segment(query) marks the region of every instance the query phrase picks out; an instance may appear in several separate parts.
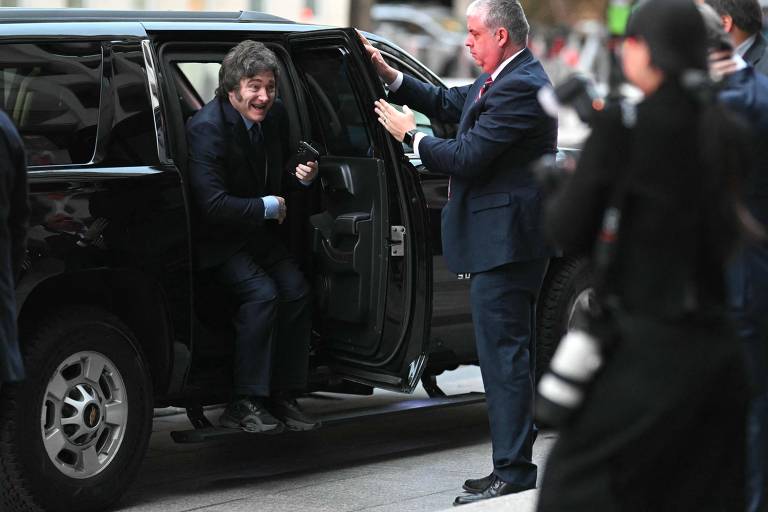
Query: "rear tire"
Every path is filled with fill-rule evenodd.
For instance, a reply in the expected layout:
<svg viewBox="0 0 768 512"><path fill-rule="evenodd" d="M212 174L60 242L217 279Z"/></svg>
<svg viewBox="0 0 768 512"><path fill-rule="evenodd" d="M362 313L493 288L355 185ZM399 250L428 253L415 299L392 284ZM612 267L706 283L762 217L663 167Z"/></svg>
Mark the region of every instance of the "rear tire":
<svg viewBox="0 0 768 512"><path fill-rule="evenodd" d="M43 324L24 340L27 381L3 387L0 399L0 510L11 512L35 510L78 512L103 510L119 499L136 475L147 447L152 425L152 398L151 379L144 359L130 330L115 316L100 309L88 307L72 307L47 317Z"/></svg>
<svg viewBox="0 0 768 512"><path fill-rule="evenodd" d="M566 258L553 260L545 278L537 307L536 382L549 366L550 361L562 337L570 326L575 308L581 307L592 299L592 275L587 258Z"/></svg>

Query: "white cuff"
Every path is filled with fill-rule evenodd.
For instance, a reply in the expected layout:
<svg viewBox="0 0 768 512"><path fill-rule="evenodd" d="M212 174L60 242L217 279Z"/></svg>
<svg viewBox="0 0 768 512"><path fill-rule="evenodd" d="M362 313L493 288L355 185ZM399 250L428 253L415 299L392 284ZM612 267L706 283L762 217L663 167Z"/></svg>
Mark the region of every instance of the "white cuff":
<svg viewBox="0 0 768 512"><path fill-rule="evenodd" d="M390 84L387 84L387 89L391 92L395 92L399 89L402 84L403 80L403 73L399 71L397 71L397 76L394 81Z"/></svg>
<svg viewBox="0 0 768 512"><path fill-rule="evenodd" d="M417 158L420 158L419 148L419 144L422 139L426 136L426 134L422 132L417 132L414 136L413 147L414 153Z"/></svg>

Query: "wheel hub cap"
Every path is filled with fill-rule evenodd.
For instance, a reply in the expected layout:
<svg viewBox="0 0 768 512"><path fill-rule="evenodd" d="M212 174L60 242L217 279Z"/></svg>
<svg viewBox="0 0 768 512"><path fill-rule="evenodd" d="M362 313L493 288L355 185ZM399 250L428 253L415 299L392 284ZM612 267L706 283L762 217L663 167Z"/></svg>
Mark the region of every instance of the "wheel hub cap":
<svg viewBox="0 0 768 512"><path fill-rule="evenodd" d="M128 416L127 395L123 379L116 365L108 358L100 353L88 351L75 353L60 364L49 381L44 394L41 413L41 431L44 448L55 467L67 476L78 479L91 478L105 469L114 459L124 438Z"/></svg>

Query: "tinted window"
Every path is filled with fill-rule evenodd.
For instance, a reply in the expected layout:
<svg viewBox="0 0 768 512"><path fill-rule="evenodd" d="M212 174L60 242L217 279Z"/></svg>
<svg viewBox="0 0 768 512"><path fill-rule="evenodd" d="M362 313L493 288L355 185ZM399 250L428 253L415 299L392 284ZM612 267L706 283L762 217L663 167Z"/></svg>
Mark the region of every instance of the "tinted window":
<svg viewBox="0 0 768 512"><path fill-rule="evenodd" d="M102 56L100 44L92 42L73 43L11 44L0 45L1 107L10 115L20 131L26 146L28 163L32 166L69 164L90 162L94 157L98 115Z"/></svg>
<svg viewBox="0 0 768 512"><path fill-rule="evenodd" d="M323 49L301 51L297 59L297 65L304 75L306 89L315 113L315 123L320 131L329 154L341 156L369 156L371 145L366 118L361 109L353 84L357 81L351 68L351 60L340 48L327 48ZM371 112L374 105L370 105Z"/></svg>
<svg viewBox="0 0 768 512"><path fill-rule="evenodd" d="M144 58L139 45L114 45L113 50L113 61L115 93L115 108L113 125L107 147L107 151L102 165L152 165L158 163L157 144L153 117L144 67Z"/></svg>

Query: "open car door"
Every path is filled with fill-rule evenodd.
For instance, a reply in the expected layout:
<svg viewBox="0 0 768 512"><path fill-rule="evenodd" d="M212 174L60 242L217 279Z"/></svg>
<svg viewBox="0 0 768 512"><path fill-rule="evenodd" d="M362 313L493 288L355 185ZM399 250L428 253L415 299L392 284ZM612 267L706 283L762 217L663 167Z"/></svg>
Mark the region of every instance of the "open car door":
<svg viewBox="0 0 768 512"><path fill-rule="evenodd" d="M411 392L418 382L427 360L431 309L431 250L428 234L425 204L417 174L404 157L401 144L390 137L377 122L373 102L386 94L353 29L333 29L287 35L287 44L299 86L299 107L310 119L312 140L324 151L320 161L321 198L319 212L310 218L319 310L316 323L322 342L318 350L337 374L354 381L405 392Z"/></svg>

